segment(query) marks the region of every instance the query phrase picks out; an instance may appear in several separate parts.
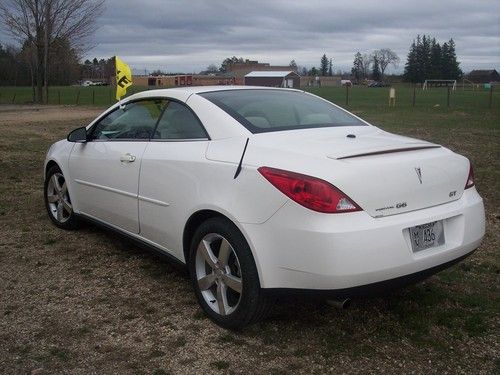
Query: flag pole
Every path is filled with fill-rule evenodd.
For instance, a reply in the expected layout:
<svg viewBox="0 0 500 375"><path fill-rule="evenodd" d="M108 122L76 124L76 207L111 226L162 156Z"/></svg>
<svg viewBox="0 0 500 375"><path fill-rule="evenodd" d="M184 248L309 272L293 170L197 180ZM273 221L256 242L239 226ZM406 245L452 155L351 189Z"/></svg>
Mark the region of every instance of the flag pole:
<svg viewBox="0 0 500 375"><path fill-rule="evenodd" d="M115 54L114 58L115 62L115 75L116 89L116 93L118 89L118 78L117 61L117 57ZM124 105L122 103L122 96L119 96L118 103L119 105L119 109L124 109Z"/></svg>
<svg viewBox="0 0 500 375"><path fill-rule="evenodd" d="M115 55L115 62L116 84L116 97L120 109L123 109L125 106L121 98L126 95L127 88L132 85L132 75L130 67Z"/></svg>

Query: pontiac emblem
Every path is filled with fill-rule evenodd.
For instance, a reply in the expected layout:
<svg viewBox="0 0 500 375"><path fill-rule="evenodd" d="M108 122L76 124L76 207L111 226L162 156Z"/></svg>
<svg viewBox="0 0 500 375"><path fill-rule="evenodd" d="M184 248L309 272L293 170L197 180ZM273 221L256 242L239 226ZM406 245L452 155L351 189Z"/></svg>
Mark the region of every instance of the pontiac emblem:
<svg viewBox="0 0 500 375"><path fill-rule="evenodd" d="M422 176L421 169L420 167L416 167L415 170L420 183L421 185L422 183Z"/></svg>

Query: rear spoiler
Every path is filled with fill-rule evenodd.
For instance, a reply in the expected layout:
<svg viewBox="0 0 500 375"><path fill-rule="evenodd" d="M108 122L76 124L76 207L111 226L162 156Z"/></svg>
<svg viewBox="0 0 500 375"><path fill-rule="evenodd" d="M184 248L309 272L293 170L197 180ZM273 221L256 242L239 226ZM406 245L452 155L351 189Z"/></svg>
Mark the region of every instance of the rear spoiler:
<svg viewBox="0 0 500 375"><path fill-rule="evenodd" d="M353 158L385 154L391 153L395 153L413 151L426 149L430 149L441 148L441 145L428 145L424 146L405 147L389 149L367 152L337 157L329 156L327 157L338 160Z"/></svg>

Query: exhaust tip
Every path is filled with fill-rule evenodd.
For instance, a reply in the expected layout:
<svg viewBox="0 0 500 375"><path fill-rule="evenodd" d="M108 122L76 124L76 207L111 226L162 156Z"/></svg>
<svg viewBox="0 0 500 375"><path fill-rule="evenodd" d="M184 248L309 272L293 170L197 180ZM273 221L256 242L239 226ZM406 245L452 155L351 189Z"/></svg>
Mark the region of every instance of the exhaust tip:
<svg viewBox="0 0 500 375"><path fill-rule="evenodd" d="M344 299L334 300L327 300L326 303L330 306L340 309L347 309L349 308L351 304L351 300L348 298Z"/></svg>

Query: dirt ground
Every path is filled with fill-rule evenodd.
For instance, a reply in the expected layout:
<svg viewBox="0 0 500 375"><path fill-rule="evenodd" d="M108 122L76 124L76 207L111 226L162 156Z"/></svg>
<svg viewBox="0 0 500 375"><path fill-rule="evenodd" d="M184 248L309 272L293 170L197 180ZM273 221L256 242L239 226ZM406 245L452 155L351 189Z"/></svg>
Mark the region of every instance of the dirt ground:
<svg viewBox="0 0 500 375"><path fill-rule="evenodd" d="M58 229L49 222L43 203L43 159L50 144L64 137L71 129L85 125L103 109L79 107L0 106L0 280L0 374L47 374L60 373L83 374L186 374L199 373L284 374L288 373L483 374L499 373L499 312L498 305L500 209L488 179L480 174L478 184L487 198L488 232L483 245L472 257L422 283L383 297L353 301L351 309L339 310L314 302L291 300L281 302L268 320L236 333L221 329L206 318L198 306L185 272L122 238L91 225L69 232ZM478 165L498 164L498 131L480 128L463 146ZM451 146L461 142L464 132L455 136L427 128L408 131L409 135L420 134Z"/></svg>
<svg viewBox="0 0 500 375"><path fill-rule="evenodd" d="M22 112L19 105L0 105L0 118L3 125L20 125L28 123L39 122L66 121L71 121L80 120L86 118L92 119L105 109L103 108L76 106L61 106L51 105L47 106L41 105L28 105L22 106Z"/></svg>

